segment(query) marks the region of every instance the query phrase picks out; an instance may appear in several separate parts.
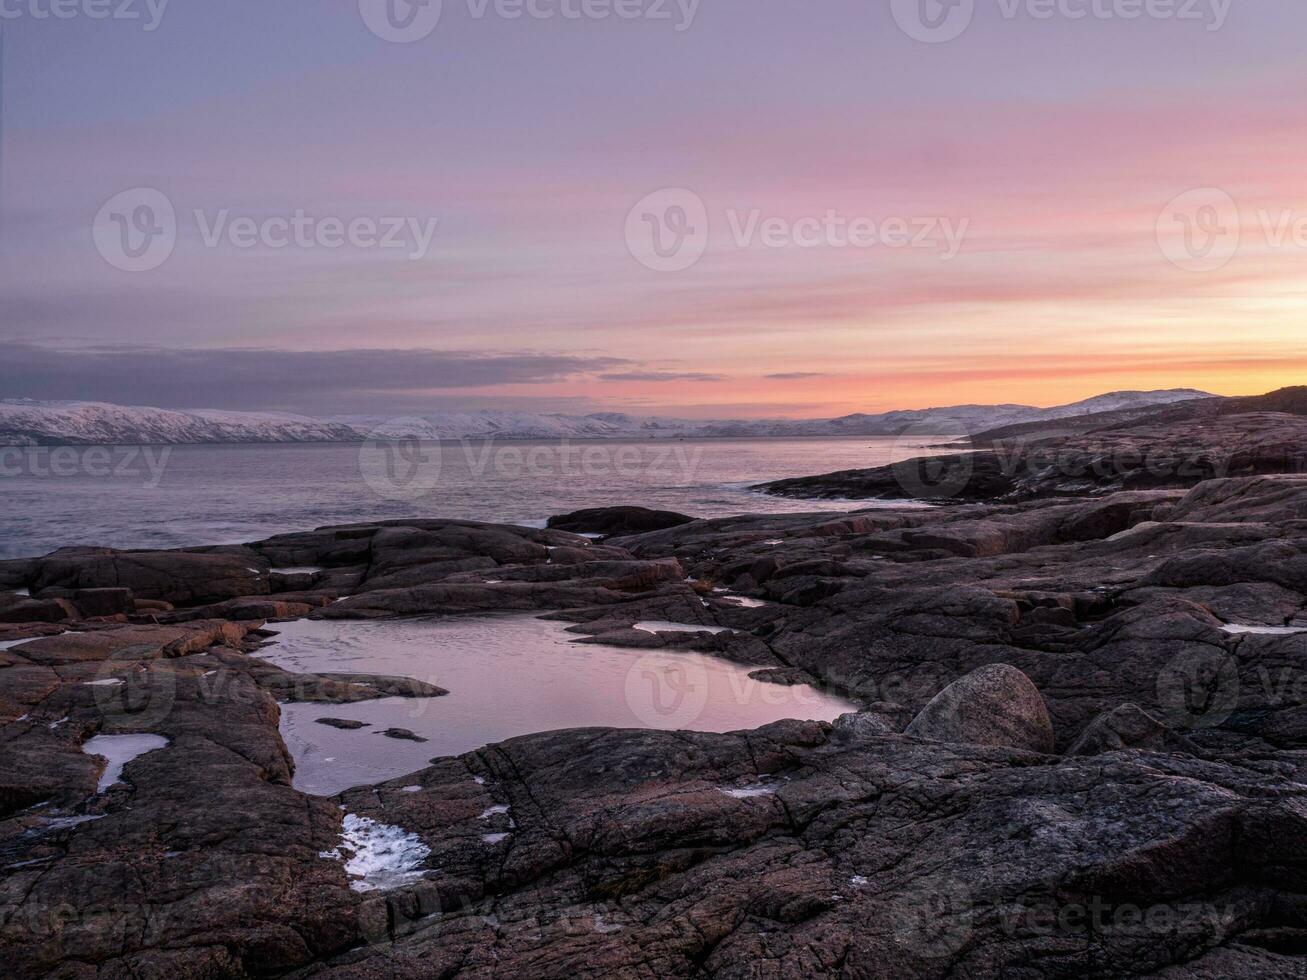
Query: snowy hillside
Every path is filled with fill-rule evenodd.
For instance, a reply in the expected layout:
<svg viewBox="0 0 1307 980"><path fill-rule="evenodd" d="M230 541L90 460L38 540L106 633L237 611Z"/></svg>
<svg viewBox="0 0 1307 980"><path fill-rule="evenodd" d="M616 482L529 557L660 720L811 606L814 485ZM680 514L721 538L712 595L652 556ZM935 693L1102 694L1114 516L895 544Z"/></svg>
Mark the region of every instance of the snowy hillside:
<svg viewBox="0 0 1307 980"><path fill-rule="evenodd" d="M0 445L79 444L149 444L360 441L375 436L398 438L411 435L426 440L471 438L530 439L662 438L679 437L722 438L736 437L759 438L909 435L962 435L1002 426L1063 418L1101 411L1166 405L1207 395L1186 389L1152 392L1114 392L1069 405L1044 409L1020 405L972 405L851 415L833 419L805 420L694 420L632 416L620 413L599 413L583 416L504 411L500 412L444 413L399 418L343 415L320 419L287 414L198 410L180 411L85 402L0 401Z"/></svg>
<svg viewBox="0 0 1307 980"><path fill-rule="evenodd" d="M93 445L348 441L357 437L349 427L296 415L229 412L204 410L185 412L143 407L130 407L90 402L54 402L0 401L0 445L34 445L67 444Z"/></svg>

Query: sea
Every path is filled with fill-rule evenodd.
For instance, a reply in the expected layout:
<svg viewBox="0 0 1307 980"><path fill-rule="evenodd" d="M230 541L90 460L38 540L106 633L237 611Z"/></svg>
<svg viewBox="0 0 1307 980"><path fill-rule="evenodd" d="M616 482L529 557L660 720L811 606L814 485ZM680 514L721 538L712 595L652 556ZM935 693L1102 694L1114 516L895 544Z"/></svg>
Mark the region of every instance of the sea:
<svg viewBox="0 0 1307 980"><path fill-rule="evenodd" d="M631 504L707 517L754 513L838 511L899 504L858 501L804 501L768 496L749 488L763 481L881 465L938 451L942 436L780 439L508 441L485 439L425 443L301 444L0 448L0 558L38 556L69 545L159 549L252 541L282 532L400 517L451 518L541 526L552 515L590 507Z"/></svg>

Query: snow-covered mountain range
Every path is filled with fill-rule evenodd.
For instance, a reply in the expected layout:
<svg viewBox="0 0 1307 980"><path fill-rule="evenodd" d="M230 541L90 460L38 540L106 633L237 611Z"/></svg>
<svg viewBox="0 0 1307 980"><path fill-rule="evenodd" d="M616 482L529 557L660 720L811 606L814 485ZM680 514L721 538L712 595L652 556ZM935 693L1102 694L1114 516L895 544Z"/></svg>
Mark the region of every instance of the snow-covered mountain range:
<svg viewBox="0 0 1307 980"><path fill-rule="evenodd" d="M129 407L95 402L42 402L27 400L0 400L0 445L98 445L222 443L352 442L374 437L541 439L783 437L913 435L962 435L1002 426L1056 419L1112 410L1166 405L1211 396L1191 388L1144 392L1114 392L1072 404L1045 408L1020 405L972 405L855 415L819 420L692 420L599 413L583 416L502 411L433 414L396 418L345 415L317 418L287 414Z"/></svg>
<svg viewBox="0 0 1307 980"><path fill-rule="evenodd" d="M131 407L91 402L40 402L25 400L0 401L0 445L128 445L275 442L325 442L358 440L358 434L349 426L296 415L272 413L250 413L209 410L179 411L145 407Z"/></svg>

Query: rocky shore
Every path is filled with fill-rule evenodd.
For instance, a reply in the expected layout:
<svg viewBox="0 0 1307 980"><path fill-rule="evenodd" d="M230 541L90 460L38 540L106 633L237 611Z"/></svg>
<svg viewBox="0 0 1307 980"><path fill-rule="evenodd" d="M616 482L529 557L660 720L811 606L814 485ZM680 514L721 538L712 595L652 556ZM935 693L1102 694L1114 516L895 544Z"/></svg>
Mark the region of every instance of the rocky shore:
<svg viewBox="0 0 1307 980"><path fill-rule="evenodd" d="M547 530L428 518L329 528L239 545L165 552L68 551L0 564L0 962L13 978L852 977L1307 977L1307 478L1293 473L1299 418L1264 413L1124 431L1104 450L1074 435L1058 445L1070 455L1219 461L1158 480L1118 466L1082 485L1032 466L1012 478L977 455L949 507L698 520L626 510L562 516ZM293 760L278 731L279 703L442 697L443 690L398 676L290 673L259 657L278 621L511 611L566 620L581 642L703 651L757 667L761 680L825 684L862 707L832 724L792 720L732 734L593 729L534 734L483 748L391 781L320 799L292 788ZM784 492L884 491L884 473L777 486ZM699 631L635 630L651 620L704 627Z"/></svg>

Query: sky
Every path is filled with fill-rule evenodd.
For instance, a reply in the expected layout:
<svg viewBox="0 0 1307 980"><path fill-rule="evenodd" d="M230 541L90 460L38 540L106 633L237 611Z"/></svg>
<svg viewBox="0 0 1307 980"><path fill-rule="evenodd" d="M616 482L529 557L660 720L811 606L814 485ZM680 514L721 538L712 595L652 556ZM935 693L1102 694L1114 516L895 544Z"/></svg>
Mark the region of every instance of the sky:
<svg viewBox="0 0 1307 980"><path fill-rule="evenodd" d="M1307 60L1307 4L1288 0L428 0L0 0L5 59L0 174L0 396L334 414L499 409L732 417L813 417L965 403L1060 404L1114 389L1194 387L1222 394L1256 394L1307 378Z"/></svg>

